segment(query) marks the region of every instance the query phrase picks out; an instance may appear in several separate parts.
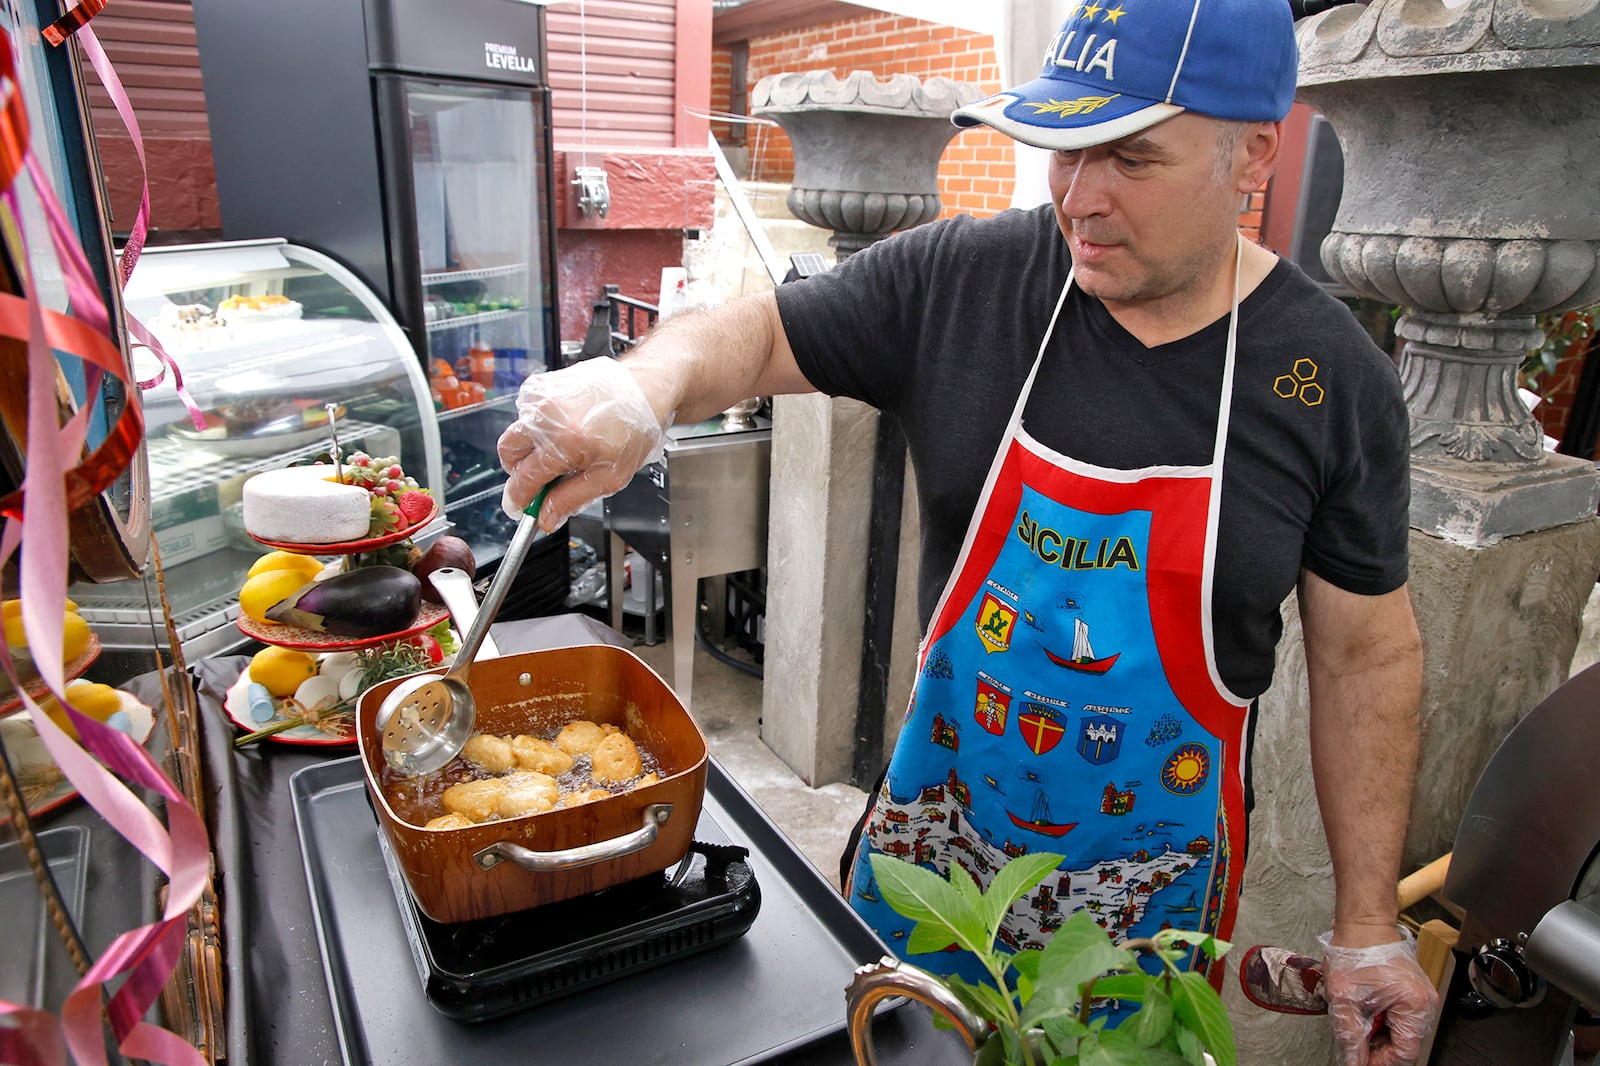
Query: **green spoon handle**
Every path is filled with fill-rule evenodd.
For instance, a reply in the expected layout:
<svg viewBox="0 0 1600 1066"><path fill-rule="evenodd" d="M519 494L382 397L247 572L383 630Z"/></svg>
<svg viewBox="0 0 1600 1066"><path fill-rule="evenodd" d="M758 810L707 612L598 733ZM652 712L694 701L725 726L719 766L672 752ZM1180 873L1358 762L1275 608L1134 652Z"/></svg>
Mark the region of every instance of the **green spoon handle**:
<svg viewBox="0 0 1600 1066"><path fill-rule="evenodd" d="M547 483L541 488L532 501L524 510L525 514L537 518L547 497L555 483L553 481Z"/></svg>

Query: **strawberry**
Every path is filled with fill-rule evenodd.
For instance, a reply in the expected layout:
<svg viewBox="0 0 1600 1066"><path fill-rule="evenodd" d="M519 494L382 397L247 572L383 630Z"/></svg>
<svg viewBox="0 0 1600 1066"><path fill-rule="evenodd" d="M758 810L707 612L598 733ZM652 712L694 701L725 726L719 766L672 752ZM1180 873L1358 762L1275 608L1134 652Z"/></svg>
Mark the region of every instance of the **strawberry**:
<svg viewBox="0 0 1600 1066"><path fill-rule="evenodd" d="M399 529L401 524L401 513L394 501L386 496L372 495L370 499L371 516L369 523L369 536L380 536Z"/></svg>
<svg viewBox="0 0 1600 1066"><path fill-rule="evenodd" d="M395 498L405 526L413 525L427 518L433 510L433 500L428 493L416 491L402 493Z"/></svg>

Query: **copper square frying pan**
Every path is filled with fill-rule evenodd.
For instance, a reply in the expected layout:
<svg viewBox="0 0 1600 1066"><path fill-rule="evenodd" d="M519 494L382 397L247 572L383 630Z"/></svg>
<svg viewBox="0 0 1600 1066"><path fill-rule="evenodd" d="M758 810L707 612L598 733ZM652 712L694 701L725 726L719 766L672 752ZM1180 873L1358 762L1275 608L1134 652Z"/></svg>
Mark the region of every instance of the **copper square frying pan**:
<svg viewBox="0 0 1600 1066"><path fill-rule="evenodd" d="M400 819L385 791L416 786L418 779L389 775L373 720L384 697L401 679L385 681L362 694L357 707L358 740L365 779L379 821L418 908L435 921L450 923L494 916L581 896L668 868L686 855L700 812L708 770L705 737L669 686L630 650L597 644L510 655L474 663L469 684L477 703L477 731L501 735L544 735L578 718L616 725L657 758L660 781L596 802L457 829L428 830Z"/></svg>

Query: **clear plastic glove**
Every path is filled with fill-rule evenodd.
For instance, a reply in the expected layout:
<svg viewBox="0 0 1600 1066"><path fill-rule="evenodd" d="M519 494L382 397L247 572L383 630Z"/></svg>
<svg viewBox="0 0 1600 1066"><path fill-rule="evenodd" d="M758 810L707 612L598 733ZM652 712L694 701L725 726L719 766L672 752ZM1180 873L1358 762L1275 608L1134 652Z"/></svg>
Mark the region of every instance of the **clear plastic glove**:
<svg viewBox="0 0 1600 1066"><path fill-rule="evenodd" d="M1330 932L1319 937L1322 946L1329 1014L1341 1066L1411 1066L1420 1055L1423 1041L1436 1023L1439 1003L1437 992L1416 961L1415 945L1409 933L1404 932L1404 940L1363 948L1333 946Z"/></svg>
<svg viewBox="0 0 1600 1066"><path fill-rule="evenodd" d="M500 436L497 448L501 466L510 474L502 495L505 513L517 518L545 484L561 479L547 497L539 523L547 531L591 501L620 491L645 464L660 458L670 417L663 423L631 373L613 359L600 356L563 369L529 377L522 385L517 401L518 417Z"/></svg>

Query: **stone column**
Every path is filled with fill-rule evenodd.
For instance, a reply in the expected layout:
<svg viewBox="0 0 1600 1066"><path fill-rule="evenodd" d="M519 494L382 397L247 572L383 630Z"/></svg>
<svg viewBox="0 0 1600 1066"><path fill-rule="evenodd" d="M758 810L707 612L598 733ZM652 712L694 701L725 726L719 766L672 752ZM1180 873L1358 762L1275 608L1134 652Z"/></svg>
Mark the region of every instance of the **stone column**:
<svg viewBox="0 0 1600 1066"><path fill-rule="evenodd" d="M1588 171L1600 123L1600 9L1553 7L1536 0L1373 0L1300 22L1300 99L1324 111L1339 136L1345 159L1344 197L1321 255L1330 274L1355 293L1401 305L1402 381L1411 418L1412 474L1411 590L1424 640L1423 748L1406 850L1408 871L1449 850L1467 797L1489 757L1513 724L1567 676L1583 606L1600 570L1600 479L1591 463L1543 452L1539 427L1516 397L1517 366L1541 341L1535 314L1600 303L1600 185ZM1332 880L1308 773L1303 651L1291 604L1277 682L1262 701L1254 771L1258 802L1236 941L1310 948L1332 917ZM1243 1063L1332 1062L1326 1023L1266 1014L1247 1006L1231 989Z"/></svg>
<svg viewBox="0 0 1600 1066"><path fill-rule="evenodd" d="M861 778L863 764L877 762L884 744L884 707L893 692L909 691L910 655L900 654L893 669L906 678L890 680L897 589L915 581L916 555L899 551L906 462L898 426L858 402L803 395L775 399L769 542L769 577L762 737L810 785ZM787 132L794 146L795 174L787 205L796 217L834 232L829 242L843 258L892 233L931 220L941 212L937 178L938 157L958 129L948 121L953 110L982 96L978 87L943 79L897 75L883 81L859 70L841 81L828 72L778 74L761 80L752 91L753 114L772 118ZM871 703L870 718L857 712Z"/></svg>

